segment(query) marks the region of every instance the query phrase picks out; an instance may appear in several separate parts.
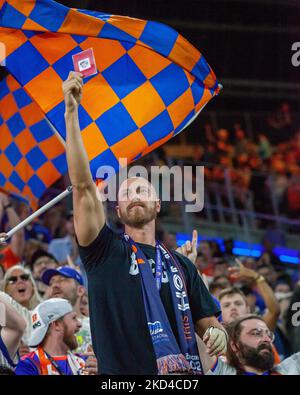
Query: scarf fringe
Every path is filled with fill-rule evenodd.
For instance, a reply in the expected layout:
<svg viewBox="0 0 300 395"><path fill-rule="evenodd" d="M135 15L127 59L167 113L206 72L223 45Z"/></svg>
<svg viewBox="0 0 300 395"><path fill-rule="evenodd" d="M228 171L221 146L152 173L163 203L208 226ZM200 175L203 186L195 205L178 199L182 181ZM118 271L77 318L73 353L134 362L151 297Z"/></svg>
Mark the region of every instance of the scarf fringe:
<svg viewBox="0 0 300 395"><path fill-rule="evenodd" d="M161 357L158 360L157 358L158 374L162 375L166 375L170 373L189 372L193 373L192 372L192 370L189 364L185 358L182 354L179 354L175 355L169 355Z"/></svg>

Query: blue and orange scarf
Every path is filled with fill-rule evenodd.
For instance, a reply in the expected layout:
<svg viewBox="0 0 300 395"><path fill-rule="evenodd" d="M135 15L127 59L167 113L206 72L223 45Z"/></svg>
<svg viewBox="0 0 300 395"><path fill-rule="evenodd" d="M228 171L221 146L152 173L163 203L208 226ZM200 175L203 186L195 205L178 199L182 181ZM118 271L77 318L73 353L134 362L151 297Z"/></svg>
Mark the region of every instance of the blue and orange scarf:
<svg viewBox="0 0 300 395"><path fill-rule="evenodd" d="M162 243L156 241L156 271L154 280L152 271L143 252L139 247L128 235L124 235L124 239L130 245L132 250L135 255L138 266L141 279L143 298L149 331L156 357L157 362L158 374L182 373L193 374L203 374L203 371L198 351L193 322L189 304L184 274L175 256L170 253ZM169 280L179 339L179 345L177 342L172 330L159 293L161 284L162 270L162 255L164 258L165 266Z"/></svg>

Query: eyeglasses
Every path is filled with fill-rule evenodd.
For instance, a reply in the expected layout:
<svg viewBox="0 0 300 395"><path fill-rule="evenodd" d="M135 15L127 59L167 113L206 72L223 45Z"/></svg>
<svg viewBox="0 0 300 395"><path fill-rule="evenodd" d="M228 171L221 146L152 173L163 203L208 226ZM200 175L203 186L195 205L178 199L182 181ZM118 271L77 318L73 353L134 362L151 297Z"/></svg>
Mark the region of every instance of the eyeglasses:
<svg viewBox="0 0 300 395"><path fill-rule="evenodd" d="M264 334L266 334L269 338L272 343L273 343L275 338L275 334L271 331L267 329L268 330L261 329L261 328L259 329L255 329L249 332L248 334L257 338L263 338Z"/></svg>
<svg viewBox="0 0 300 395"><path fill-rule="evenodd" d="M20 279L24 281L28 281L30 279L30 275L28 274L23 274L19 276L12 276L8 278L7 283L10 284L15 284L18 280L19 279Z"/></svg>

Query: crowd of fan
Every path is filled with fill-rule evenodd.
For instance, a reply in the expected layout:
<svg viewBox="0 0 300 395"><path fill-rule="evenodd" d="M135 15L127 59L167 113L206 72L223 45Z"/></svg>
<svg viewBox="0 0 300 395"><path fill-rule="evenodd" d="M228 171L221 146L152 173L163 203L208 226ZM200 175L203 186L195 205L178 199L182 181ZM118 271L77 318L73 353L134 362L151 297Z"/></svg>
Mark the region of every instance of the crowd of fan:
<svg viewBox="0 0 300 395"><path fill-rule="evenodd" d="M47 366L36 367L34 360L36 353L31 340L34 317L43 315L43 311L56 311L60 303L62 311L68 315L72 311L76 313L77 319L76 324L67 332L73 341L70 351L76 350L76 367L84 374L94 374L98 369L92 352L86 277L79 257L74 230L73 213L68 211L63 204L51 209L42 217L14 235L6 246L0 246L0 280L1 284L0 301L9 307L18 312L19 317L11 318L12 331L7 335L9 339L14 339L13 346L7 347L11 352L11 359L9 364L0 358L2 373L12 372L15 366L15 374L47 374ZM242 256L238 262L232 252L232 241L227 241L224 253L216 242L202 240L198 247L196 256L190 256L222 311L221 320L225 325L248 313L253 313L262 317L270 330L275 332L274 351L277 363L300 350L300 337L299 326L292 325L293 304L300 300L300 279L298 271L293 270L289 271L281 265L278 259L271 251L266 250L258 260ZM0 193L0 212L1 230L6 232L29 214L26 204L18 202L12 203L6 194ZM163 232L163 241L169 248L177 249L176 234ZM52 329L46 337L49 347L53 344L59 344L59 331ZM1 331L0 339L5 339L5 325ZM61 298L65 299L71 304L64 307ZM55 308L48 305L52 298ZM19 364L16 349L21 359ZM53 345L53 353L57 350Z"/></svg>
<svg viewBox="0 0 300 395"><path fill-rule="evenodd" d="M258 133L253 132L253 137L248 136L241 124L235 123L231 129L220 128L219 130L214 129L210 123L205 124L203 133L199 136L200 144L195 145L194 157L189 160L189 164L205 164L206 186L211 182L225 185L225 169L229 177L232 185L236 190L236 202L237 208L244 208L248 190L253 193L254 208L256 212L275 214L272 210L271 193L277 204L281 213L293 219L300 218L300 129L297 121L293 119L288 103L283 103L278 112L268 118L264 127L264 132Z"/></svg>
<svg viewBox="0 0 300 395"><path fill-rule="evenodd" d="M73 221L73 213L68 207L67 201L63 201L24 228L13 235L7 244L0 244L0 306L5 306L5 315L0 308L0 374L96 374L101 371L93 354L86 275L78 252ZM295 325L295 303L300 301L300 271L283 266L272 250L272 246L266 240L265 249L260 258L236 257L233 253L233 240L227 240L222 250L216 241L201 240L196 253L187 254L184 246L178 246L175 234L164 231L163 214L159 220L158 236L170 249L177 250L188 257L194 264L222 313L219 319L228 330L229 336L235 336L244 317L251 313L250 320L262 319L267 328L268 339L274 341L273 350L276 365L300 350L300 325ZM251 140L239 124L234 124L234 134L225 129L214 130L210 124L206 124L204 140L195 149L191 164L205 164L206 182L224 184L224 169L227 169L231 182L241 193L237 195L242 208L247 191L253 191L255 208L259 212L268 213L271 205L268 199L271 190L283 213L294 218L300 215L300 130L295 130L288 105L283 104L279 112L268 119L268 132L257 136L257 141ZM7 232L31 214L28 204L10 198L0 191L0 232ZM240 366L234 362L234 351L229 346L227 360L239 372ZM65 354L66 358L52 358L43 354L46 348L53 355ZM114 223L115 230L121 231L121 223ZM158 164L167 164L162 154ZM219 371L225 374L233 374L226 370L222 370L219 363ZM64 180L57 184L59 189L64 188ZM258 338L264 336L257 330L253 330Z"/></svg>

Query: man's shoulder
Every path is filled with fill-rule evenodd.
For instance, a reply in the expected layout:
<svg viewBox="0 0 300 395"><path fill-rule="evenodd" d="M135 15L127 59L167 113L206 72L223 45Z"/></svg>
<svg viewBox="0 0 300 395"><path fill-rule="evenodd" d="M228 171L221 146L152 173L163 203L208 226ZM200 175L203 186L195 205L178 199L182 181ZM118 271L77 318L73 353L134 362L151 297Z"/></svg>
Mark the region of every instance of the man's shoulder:
<svg viewBox="0 0 300 395"><path fill-rule="evenodd" d="M300 352L297 352L284 360L275 367L276 371L281 374L288 375L299 375L300 373Z"/></svg>
<svg viewBox="0 0 300 395"><path fill-rule="evenodd" d="M171 253L176 256L176 257L181 265L189 267L193 267L194 265L191 260L182 254L175 250L171 250Z"/></svg>
<svg viewBox="0 0 300 395"><path fill-rule="evenodd" d="M190 259L178 252L174 250L171 250L171 253L174 254L177 259L177 260L184 270L190 274L188 275L194 276L199 273L197 271L197 270L194 264Z"/></svg>
<svg viewBox="0 0 300 395"><path fill-rule="evenodd" d="M237 372L235 368L229 365L223 357L218 357L214 365L206 374L209 375L237 375Z"/></svg>
<svg viewBox="0 0 300 395"><path fill-rule="evenodd" d="M99 230L98 234L94 240L87 246L79 246L80 249L84 250L92 248L98 245L98 244L105 243L105 245L110 242L114 242L125 243L125 242L122 237L122 233L118 233L109 226L107 224L103 224L105 225Z"/></svg>
<svg viewBox="0 0 300 395"><path fill-rule="evenodd" d="M126 251L125 241L114 231L105 224L99 232L97 236L90 244L86 246L82 246L78 243L79 253L82 261L85 266L90 268L94 267L95 268L99 266L99 263L110 262L110 263L119 261L124 258Z"/></svg>
<svg viewBox="0 0 300 395"><path fill-rule="evenodd" d="M34 351L23 356L17 365L15 372L18 375L39 375L39 367L38 369L39 364L39 360L37 356Z"/></svg>
<svg viewBox="0 0 300 395"><path fill-rule="evenodd" d="M36 351L32 351L26 354L21 357L20 361L29 361L33 359L38 360L38 358L35 352Z"/></svg>

